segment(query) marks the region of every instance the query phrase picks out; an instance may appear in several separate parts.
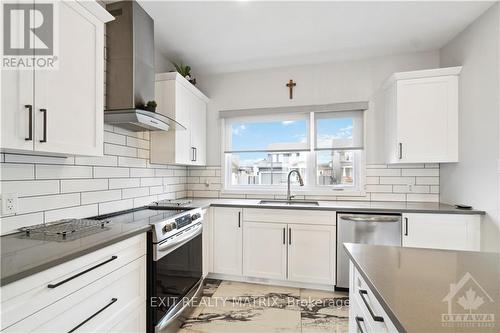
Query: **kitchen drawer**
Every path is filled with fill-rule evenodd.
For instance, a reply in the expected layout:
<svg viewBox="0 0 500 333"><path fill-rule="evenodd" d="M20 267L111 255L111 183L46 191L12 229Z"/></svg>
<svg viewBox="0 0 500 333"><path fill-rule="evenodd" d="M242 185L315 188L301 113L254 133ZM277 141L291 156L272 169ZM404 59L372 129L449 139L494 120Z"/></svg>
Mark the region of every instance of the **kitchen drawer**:
<svg viewBox="0 0 500 333"><path fill-rule="evenodd" d="M144 233L72 260L2 287L1 290L2 294L1 313L2 329L11 325L48 306L66 296L78 290L146 254L146 234ZM49 288L48 285L56 285L67 279L71 279L55 287Z"/></svg>
<svg viewBox="0 0 500 333"><path fill-rule="evenodd" d="M277 209L255 208L243 208L243 221L262 222L285 223L291 223L298 224L302 223L307 224L336 225L336 211L330 211L305 210L297 209Z"/></svg>
<svg viewBox="0 0 500 333"><path fill-rule="evenodd" d="M361 306L358 302L356 297L351 297L349 301L349 332L354 333L354 332L359 333L364 333L375 332L371 326L369 321L367 319L366 314L362 311Z"/></svg>
<svg viewBox="0 0 500 333"><path fill-rule="evenodd" d="M350 297L356 303L362 314L366 327L371 329L375 332L398 332L386 313L362 277L351 263L351 271L354 275L354 284ZM378 317L381 321L375 319L374 317Z"/></svg>
<svg viewBox="0 0 500 333"><path fill-rule="evenodd" d="M146 256L143 256L81 289L80 289L4 330L4 332L69 332L73 330L77 332L108 332L117 330L127 322L130 328L130 317L133 312L142 319L137 321L144 322L146 291ZM138 330L145 331L145 325Z"/></svg>

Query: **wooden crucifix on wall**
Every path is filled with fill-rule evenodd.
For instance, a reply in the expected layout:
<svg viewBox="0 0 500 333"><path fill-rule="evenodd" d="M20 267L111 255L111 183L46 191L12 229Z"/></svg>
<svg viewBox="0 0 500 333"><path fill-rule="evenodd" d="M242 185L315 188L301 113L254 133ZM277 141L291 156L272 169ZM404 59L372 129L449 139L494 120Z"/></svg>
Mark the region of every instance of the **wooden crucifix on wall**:
<svg viewBox="0 0 500 333"><path fill-rule="evenodd" d="M289 99L293 99L293 89L296 85L296 82L293 81L293 79L290 79L288 83L286 85L289 89Z"/></svg>

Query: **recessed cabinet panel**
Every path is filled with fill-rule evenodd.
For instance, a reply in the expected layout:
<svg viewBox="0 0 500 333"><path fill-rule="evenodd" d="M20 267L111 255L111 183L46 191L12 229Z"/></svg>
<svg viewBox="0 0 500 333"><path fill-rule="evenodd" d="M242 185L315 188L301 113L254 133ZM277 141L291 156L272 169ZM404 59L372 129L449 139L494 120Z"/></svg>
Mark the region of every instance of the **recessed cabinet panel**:
<svg viewBox="0 0 500 333"><path fill-rule="evenodd" d="M287 251L287 224L273 223L245 222L243 232L243 274L244 276L284 280L286 279Z"/></svg>
<svg viewBox="0 0 500 333"><path fill-rule="evenodd" d="M394 74L382 89L383 98L378 103L377 112L385 113L385 143L386 159L388 163L435 163L458 162L458 76L462 67L454 67L432 70L398 73Z"/></svg>
<svg viewBox="0 0 500 333"><path fill-rule="evenodd" d="M402 241L403 247L433 248L438 249L476 251L480 251L480 215L437 214L424 214L409 213L403 214Z"/></svg>
<svg viewBox="0 0 500 333"><path fill-rule="evenodd" d="M214 208L213 238L213 265L214 273L242 276L242 210L238 208Z"/></svg>
<svg viewBox="0 0 500 333"><path fill-rule="evenodd" d="M335 261L335 249L336 243L334 226L303 225L301 224L289 224L288 257L288 279L292 281L308 283L329 284L333 285L334 281Z"/></svg>
<svg viewBox="0 0 500 333"><path fill-rule="evenodd" d="M59 5L59 42L58 70L35 71L35 110L37 121L36 125L35 150L42 152L90 155L102 155L103 117L103 86L95 83L103 81L104 72L102 50L104 30L100 21L75 2L61 1Z"/></svg>
<svg viewBox="0 0 500 333"><path fill-rule="evenodd" d="M209 99L188 81L177 73L163 73L156 76L155 93L155 98L158 104L157 112L165 115L175 120L187 129L171 129L166 132L151 132L151 145L150 158L152 163L160 163L188 165L205 165L206 161L206 106Z"/></svg>

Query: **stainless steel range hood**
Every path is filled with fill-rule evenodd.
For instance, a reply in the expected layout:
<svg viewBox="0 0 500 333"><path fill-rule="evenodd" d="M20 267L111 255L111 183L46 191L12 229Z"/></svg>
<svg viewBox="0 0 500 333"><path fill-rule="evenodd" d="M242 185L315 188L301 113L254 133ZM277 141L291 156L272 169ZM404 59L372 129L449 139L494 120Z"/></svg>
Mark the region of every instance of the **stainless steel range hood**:
<svg viewBox="0 0 500 333"><path fill-rule="evenodd" d="M154 58L154 21L142 8L136 1L121 1L108 4L106 8L116 19L106 24L106 109L104 113L104 122L133 131L163 131L179 129L185 129L185 127L174 120L161 114L143 109L144 105L149 101L154 100L155 83Z"/></svg>

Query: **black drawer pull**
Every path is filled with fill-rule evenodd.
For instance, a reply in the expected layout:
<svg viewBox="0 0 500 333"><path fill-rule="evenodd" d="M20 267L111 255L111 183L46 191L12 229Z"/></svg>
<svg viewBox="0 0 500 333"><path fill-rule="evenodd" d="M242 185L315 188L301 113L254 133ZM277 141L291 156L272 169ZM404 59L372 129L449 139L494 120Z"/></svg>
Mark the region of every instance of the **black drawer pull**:
<svg viewBox="0 0 500 333"><path fill-rule="evenodd" d="M47 142L47 110L45 109L40 109L39 111L43 113L43 138L38 142L43 143Z"/></svg>
<svg viewBox="0 0 500 333"><path fill-rule="evenodd" d="M115 298L112 298L110 302L95 313L89 317L69 331L68 332L68 333L72 333L73 332L82 326L96 316L109 307L119 299Z"/></svg>
<svg viewBox="0 0 500 333"><path fill-rule="evenodd" d="M52 289L57 287L72 280L97 268L114 260L118 258L117 256L112 256L111 258L105 261L87 269L77 274L66 279L55 284L50 284L46 286L51 289Z"/></svg>
<svg viewBox="0 0 500 333"><path fill-rule="evenodd" d="M360 288L359 293L360 295L371 316L374 321L380 322L384 322L384 318L380 316L376 316L371 308L368 303L368 302L365 297L368 293L366 290L361 290Z"/></svg>
<svg viewBox="0 0 500 333"><path fill-rule="evenodd" d="M29 114L28 112L29 118L28 120L29 124L29 132L28 137L25 138L25 141L32 141L33 129L33 109L32 105L25 105L25 108L28 109Z"/></svg>
<svg viewBox="0 0 500 333"><path fill-rule="evenodd" d="M363 328L362 330L361 322L364 322L364 319L362 317L356 316L355 319L358 329L358 330L360 333L364 333Z"/></svg>

